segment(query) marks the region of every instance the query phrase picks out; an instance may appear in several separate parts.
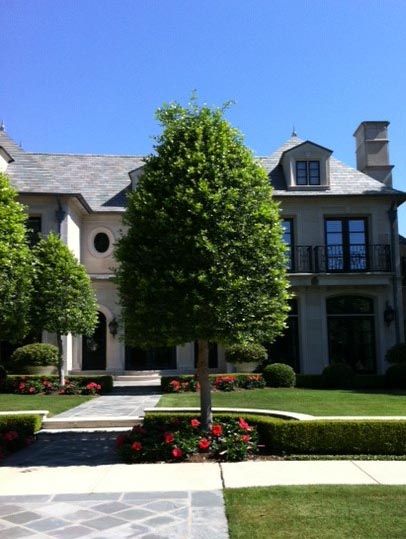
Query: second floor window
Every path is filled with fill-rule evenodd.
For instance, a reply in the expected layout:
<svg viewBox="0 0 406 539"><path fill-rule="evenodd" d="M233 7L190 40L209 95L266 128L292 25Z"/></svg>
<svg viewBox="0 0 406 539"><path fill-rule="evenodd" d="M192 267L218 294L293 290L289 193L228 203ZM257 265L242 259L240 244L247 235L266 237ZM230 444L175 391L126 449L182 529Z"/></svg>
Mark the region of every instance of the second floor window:
<svg viewBox="0 0 406 539"><path fill-rule="evenodd" d="M326 245L327 271L365 271L368 269L367 222L367 218L329 218L325 220Z"/></svg>
<svg viewBox="0 0 406 539"><path fill-rule="evenodd" d="M287 261L287 270L292 271L294 267L294 251L293 246L294 248L293 224L293 219L283 219L282 225L283 229L283 240L287 247L286 253Z"/></svg>
<svg viewBox="0 0 406 539"><path fill-rule="evenodd" d="M313 160L311 161L296 161L296 185L320 185L320 162Z"/></svg>
<svg viewBox="0 0 406 539"><path fill-rule="evenodd" d="M41 217L37 216L29 216L26 223L28 244L33 248L38 242L40 238L42 224Z"/></svg>

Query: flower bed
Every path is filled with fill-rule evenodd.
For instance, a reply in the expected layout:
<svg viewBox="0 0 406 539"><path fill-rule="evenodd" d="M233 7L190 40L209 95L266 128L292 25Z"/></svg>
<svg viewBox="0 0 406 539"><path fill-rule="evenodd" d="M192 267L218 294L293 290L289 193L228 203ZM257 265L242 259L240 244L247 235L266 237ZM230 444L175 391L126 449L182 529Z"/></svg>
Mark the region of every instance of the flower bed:
<svg viewBox="0 0 406 539"><path fill-rule="evenodd" d="M107 392L112 389L112 379L110 388L109 378L109 376L91 377L69 377L63 386L59 385L57 377L53 376L10 375L2 383L0 389L0 393L7 393L33 395L41 393L46 394L75 395L94 395Z"/></svg>
<svg viewBox="0 0 406 539"><path fill-rule="evenodd" d="M7 416L0 416L0 463L5 457L14 452L33 443L35 440L34 433L41 427L41 421L39 416L31 415L20 416L14 415Z"/></svg>
<svg viewBox="0 0 406 539"><path fill-rule="evenodd" d="M200 422L196 417L166 416L158 415L146 417L142 426L136 425L128 434L120 434L116 441L118 452L124 461L130 463L163 461L168 462L191 460L194 455L205 455L205 458L228 461L237 461L244 460L257 452L257 433L255 428L242 418L232 417L216 419L209 432L203 432L200 427Z"/></svg>
<svg viewBox="0 0 406 539"><path fill-rule="evenodd" d="M236 389L253 389L265 387L265 382L261 374L221 374L217 375L210 375L209 377L211 384L213 390L224 391L232 391ZM193 375L183 375L179 376L167 376L161 378L161 389L163 393L176 393L193 391L191 392L199 391L200 387L195 376Z"/></svg>

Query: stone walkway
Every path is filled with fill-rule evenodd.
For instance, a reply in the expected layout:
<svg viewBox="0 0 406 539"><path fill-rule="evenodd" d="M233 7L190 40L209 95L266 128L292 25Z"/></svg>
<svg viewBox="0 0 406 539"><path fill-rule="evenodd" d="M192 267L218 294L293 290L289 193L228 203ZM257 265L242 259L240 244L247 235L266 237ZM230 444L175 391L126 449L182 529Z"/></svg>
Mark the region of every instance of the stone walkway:
<svg viewBox="0 0 406 539"><path fill-rule="evenodd" d="M201 539L206 538L227 539L228 535L222 491L186 491L174 492L71 494L20 496L0 496L0 537L6 539L22 538L43 539L74 539L78 538L95 539L122 539L131 538L154 539Z"/></svg>
<svg viewBox="0 0 406 539"><path fill-rule="evenodd" d="M60 414L54 416L54 418L70 418L93 417L108 417L131 416L137 417L143 415L144 408L151 407L155 407L160 397L160 393L159 388L146 386L142 387L136 387L127 386L123 387L115 387L112 393L93 399Z"/></svg>

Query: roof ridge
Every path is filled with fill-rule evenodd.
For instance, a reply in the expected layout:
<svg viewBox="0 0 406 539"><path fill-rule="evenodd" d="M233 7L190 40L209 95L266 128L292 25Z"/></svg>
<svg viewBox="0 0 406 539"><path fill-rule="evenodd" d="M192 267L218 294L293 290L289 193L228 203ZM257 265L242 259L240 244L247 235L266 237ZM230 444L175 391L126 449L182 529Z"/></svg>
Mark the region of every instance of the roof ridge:
<svg viewBox="0 0 406 539"><path fill-rule="evenodd" d="M84 157L107 157L128 158L132 158L143 159L147 156L143 155L135 155L107 154L77 153L68 153L58 152L54 153L48 152L24 152L28 155L37 156L61 156Z"/></svg>

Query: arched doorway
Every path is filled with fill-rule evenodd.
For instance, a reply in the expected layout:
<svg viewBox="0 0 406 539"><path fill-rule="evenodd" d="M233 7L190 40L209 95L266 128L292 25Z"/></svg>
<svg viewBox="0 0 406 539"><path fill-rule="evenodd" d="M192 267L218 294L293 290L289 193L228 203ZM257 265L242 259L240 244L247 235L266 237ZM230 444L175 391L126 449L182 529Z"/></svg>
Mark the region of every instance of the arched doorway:
<svg viewBox="0 0 406 539"><path fill-rule="evenodd" d="M375 328L374 304L372 299L367 297L350 295L348 296L338 296L327 299L327 312L329 355L330 363L335 362L345 363L351 366L356 372L365 373L376 373Z"/></svg>
<svg viewBox="0 0 406 539"><path fill-rule="evenodd" d="M94 333L91 337L82 336L82 370L106 370L106 347L107 327L105 315L99 311L98 314L98 323Z"/></svg>

